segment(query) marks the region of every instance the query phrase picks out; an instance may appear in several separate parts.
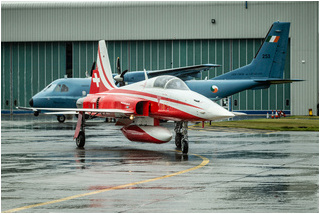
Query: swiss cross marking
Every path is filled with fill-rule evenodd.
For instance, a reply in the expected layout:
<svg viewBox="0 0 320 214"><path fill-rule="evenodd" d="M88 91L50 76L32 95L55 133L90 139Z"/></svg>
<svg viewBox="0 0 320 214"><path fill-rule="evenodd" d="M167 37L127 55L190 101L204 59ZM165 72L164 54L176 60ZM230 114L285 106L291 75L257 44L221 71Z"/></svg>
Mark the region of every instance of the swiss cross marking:
<svg viewBox="0 0 320 214"><path fill-rule="evenodd" d="M100 80L97 76L97 73L94 73L94 75L93 82L96 83L97 87L99 87Z"/></svg>

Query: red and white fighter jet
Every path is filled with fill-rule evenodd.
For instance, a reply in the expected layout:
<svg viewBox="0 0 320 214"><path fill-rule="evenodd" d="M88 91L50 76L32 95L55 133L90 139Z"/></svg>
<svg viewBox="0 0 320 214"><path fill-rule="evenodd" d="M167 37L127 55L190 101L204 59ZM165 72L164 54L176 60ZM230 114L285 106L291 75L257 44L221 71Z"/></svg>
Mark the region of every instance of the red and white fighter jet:
<svg viewBox="0 0 320 214"><path fill-rule="evenodd" d="M77 126L74 138L78 147L83 147L85 144L85 114L94 117L112 117L117 119L116 125L121 125L123 134L131 141L154 143L166 143L172 139L172 133L166 128L159 125L159 120L172 120L176 122L175 129L175 142L177 147L184 153L188 153L188 144L187 125L188 121L207 121L233 117L235 115L209 99L195 92L191 91L183 81L176 77L166 75L148 79L146 75L146 80L118 88L114 82L105 41L101 40L98 47L97 62L96 69L93 71L90 92L86 97L80 98L77 102L77 109L50 109L56 111L65 111L63 112L74 111L79 114L78 119Z"/></svg>

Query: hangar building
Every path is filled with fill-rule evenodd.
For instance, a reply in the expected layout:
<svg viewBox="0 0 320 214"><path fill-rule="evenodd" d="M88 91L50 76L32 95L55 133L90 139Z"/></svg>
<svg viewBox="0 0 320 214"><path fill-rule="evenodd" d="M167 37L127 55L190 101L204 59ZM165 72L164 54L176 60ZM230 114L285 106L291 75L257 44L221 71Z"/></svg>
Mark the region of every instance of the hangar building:
<svg viewBox="0 0 320 214"><path fill-rule="evenodd" d="M215 63L223 66L202 73L201 78L211 78L250 63L260 46L272 23L278 20L291 22L290 35L284 78L301 79L306 81L291 84L273 85L269 89L249 90L233 95L230 99L230 109L256 113L268 110L286 110L295 115L307 115L310 109L317 115L319 99L319 19L318 2L298 1L287 2L279 1L273 2L269 1L203 2L147 2L59 2L55 3L1 2L1 106L2 112L13 113L16 106L27 106L30 98L55 79L63 78L66 74L70 77L85 77L85 72L90 70L97 53L97 40L106 39L113 72L116 72L116 58L121 57L121 69L132 71L147 69L154 70L206 63Z"/></svg>

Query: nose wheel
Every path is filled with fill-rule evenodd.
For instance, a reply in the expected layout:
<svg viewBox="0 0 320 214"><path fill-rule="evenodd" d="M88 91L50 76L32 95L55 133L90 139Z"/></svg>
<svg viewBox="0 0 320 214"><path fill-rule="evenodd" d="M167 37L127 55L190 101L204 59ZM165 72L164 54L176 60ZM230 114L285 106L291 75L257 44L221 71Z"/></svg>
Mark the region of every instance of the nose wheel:
<svg viewBox="0 0 320 214"><path fill-rule="evenodd" d="M175 144L177 148L181 150L183 154L187 154L188 152L188 147L189 149L188 142L189 144L188 137L188 122L186 121L178 121L180 122L176 122L175 129Z"/></svg>

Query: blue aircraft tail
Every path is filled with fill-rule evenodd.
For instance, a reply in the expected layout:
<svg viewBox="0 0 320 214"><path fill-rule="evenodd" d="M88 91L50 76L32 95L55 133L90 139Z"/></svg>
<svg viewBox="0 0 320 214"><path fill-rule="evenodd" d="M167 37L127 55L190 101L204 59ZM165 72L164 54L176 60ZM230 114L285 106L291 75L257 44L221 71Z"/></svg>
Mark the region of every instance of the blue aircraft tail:
<svg viewBox="0 0 320 214"><path fill-rule="evenodd" d="M290 23L286 22L275 22L271 27L263 43L251 63L247 65L234 70L214 78L214 80L223 79L283 79L283 74L285 63L288 42Z"/></svg>

